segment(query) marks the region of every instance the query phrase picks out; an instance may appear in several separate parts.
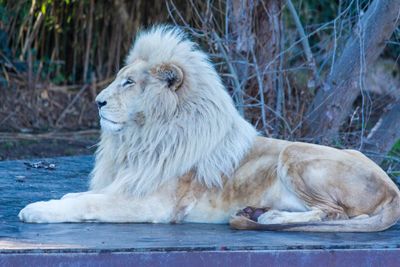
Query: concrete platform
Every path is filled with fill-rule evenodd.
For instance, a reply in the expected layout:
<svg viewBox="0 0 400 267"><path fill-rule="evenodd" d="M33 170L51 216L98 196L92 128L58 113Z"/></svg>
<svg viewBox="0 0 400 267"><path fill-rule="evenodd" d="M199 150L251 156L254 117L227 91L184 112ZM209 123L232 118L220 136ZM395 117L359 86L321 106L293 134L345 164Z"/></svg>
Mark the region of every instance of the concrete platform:
<svg viewBox="0 0 400 267"><path fill-rule="evenodd" d="M0 161L0 266L129 266L137 265L144 266L325 266L400 266L400 224L385 232L367 234L353 233L299 233L238 231L232 230L226 225L185 224L179 225L133 224L25 224L18 221L17 215L20 209L30 202L61 197L64 193L86 191L88 182L87 176L93 166L93 158L88 156L47 159L48 162L55 164L55 169L49 169L28 167L24 161ZM40 160L30 160L31 164Z"/></svg>

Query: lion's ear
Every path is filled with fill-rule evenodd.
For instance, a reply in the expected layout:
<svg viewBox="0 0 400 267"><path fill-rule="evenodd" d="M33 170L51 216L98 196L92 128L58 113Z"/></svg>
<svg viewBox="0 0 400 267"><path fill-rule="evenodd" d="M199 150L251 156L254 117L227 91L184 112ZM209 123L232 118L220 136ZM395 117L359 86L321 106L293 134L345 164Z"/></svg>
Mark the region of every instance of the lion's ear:
<svg viewBox="0 0 400 267"><path fill-rule="evenodd" d="M156 78L166 83L166 84L170 89L175 91L176 90L182 85L183 81L183 72L180 67L174 64L168 63L166 64L162 64L155 67L151 69L150 73Z"/></svg>

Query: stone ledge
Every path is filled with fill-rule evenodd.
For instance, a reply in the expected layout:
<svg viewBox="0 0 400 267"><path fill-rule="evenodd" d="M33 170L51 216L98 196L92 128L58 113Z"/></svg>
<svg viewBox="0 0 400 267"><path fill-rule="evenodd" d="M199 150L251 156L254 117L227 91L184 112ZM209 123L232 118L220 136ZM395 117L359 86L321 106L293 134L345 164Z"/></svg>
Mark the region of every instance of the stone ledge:
<svg viewBox="0 0 400 267"><path fill-rule="evenodd" d="M186 265L201 266L211 263L215 266L231 264L245 266L253 264L267 264L282 263L281 266L306 265L313 263L329 266L362 265L400 266L400 228L399 224L386 231L377 233L298 233L239 231L232 230L226 225L189 224L173 225L151 224L103 224L99 223L69 224L25 224L18 221L17 215L20 209L30 202L58 198L69 192L78 192L87 190L88 176L93 164L93 158L88 156L45 159L49 162L55 164L55 169L28 168L24 161L8 161L0 162L0 219L1 223L0 236L0 265L31 265L41 266L75 262L76 265L109 265L113 263L123 265L133 261L146 263L152 266L166 263L182 266ZM39 160L30 160L31 163Z"/></svg>

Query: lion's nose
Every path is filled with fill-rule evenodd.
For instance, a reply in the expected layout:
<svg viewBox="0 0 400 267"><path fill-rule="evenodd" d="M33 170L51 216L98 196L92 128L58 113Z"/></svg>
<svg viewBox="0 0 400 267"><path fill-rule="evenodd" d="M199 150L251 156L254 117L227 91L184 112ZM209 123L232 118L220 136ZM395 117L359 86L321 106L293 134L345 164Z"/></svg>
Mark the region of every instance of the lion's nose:
<svg viewBox="0 0 400 267"><path fill-rule="evenodd" d="M97 107L100 109L107 104L107 101L96 101Z"/></svg>

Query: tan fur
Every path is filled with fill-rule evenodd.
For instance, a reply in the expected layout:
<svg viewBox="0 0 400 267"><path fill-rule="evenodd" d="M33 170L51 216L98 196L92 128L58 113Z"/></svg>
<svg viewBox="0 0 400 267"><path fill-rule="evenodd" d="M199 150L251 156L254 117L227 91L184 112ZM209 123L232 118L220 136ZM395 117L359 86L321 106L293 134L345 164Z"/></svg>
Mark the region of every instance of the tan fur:
<svg viewBox="0 0 400 267"><path fill-rule="evenodd" d="M398 220L400 213L399 190L386 174L374 163L359 152L340 150L323 146L301 143L294 143L258 137L251 151L243 161L231 180L225 180L223 190L210 190L203 193L196 201L209 201L210 214L215 209L230 213L236 209L247 206L266 207L273 209L296 212L303 212L315 209L322 211L318 214L323 222L310 224L286 223L259 224L255 222L250 222L246 219L233 216L231 223L232 227L239 229L254 229L320 231L374 231L383 230L391 226ZM282 195L273 188L278 184L286 188L288 194L292 195L294 202L283 203ZM379 215L388 210L378 225L368 224L372 217ZM331 227L327 221L333 222ZM358 219L356 226L352 225ZM195 213L196 207L191 211ZM365 225L361 224L364 219Z"/></svg>

